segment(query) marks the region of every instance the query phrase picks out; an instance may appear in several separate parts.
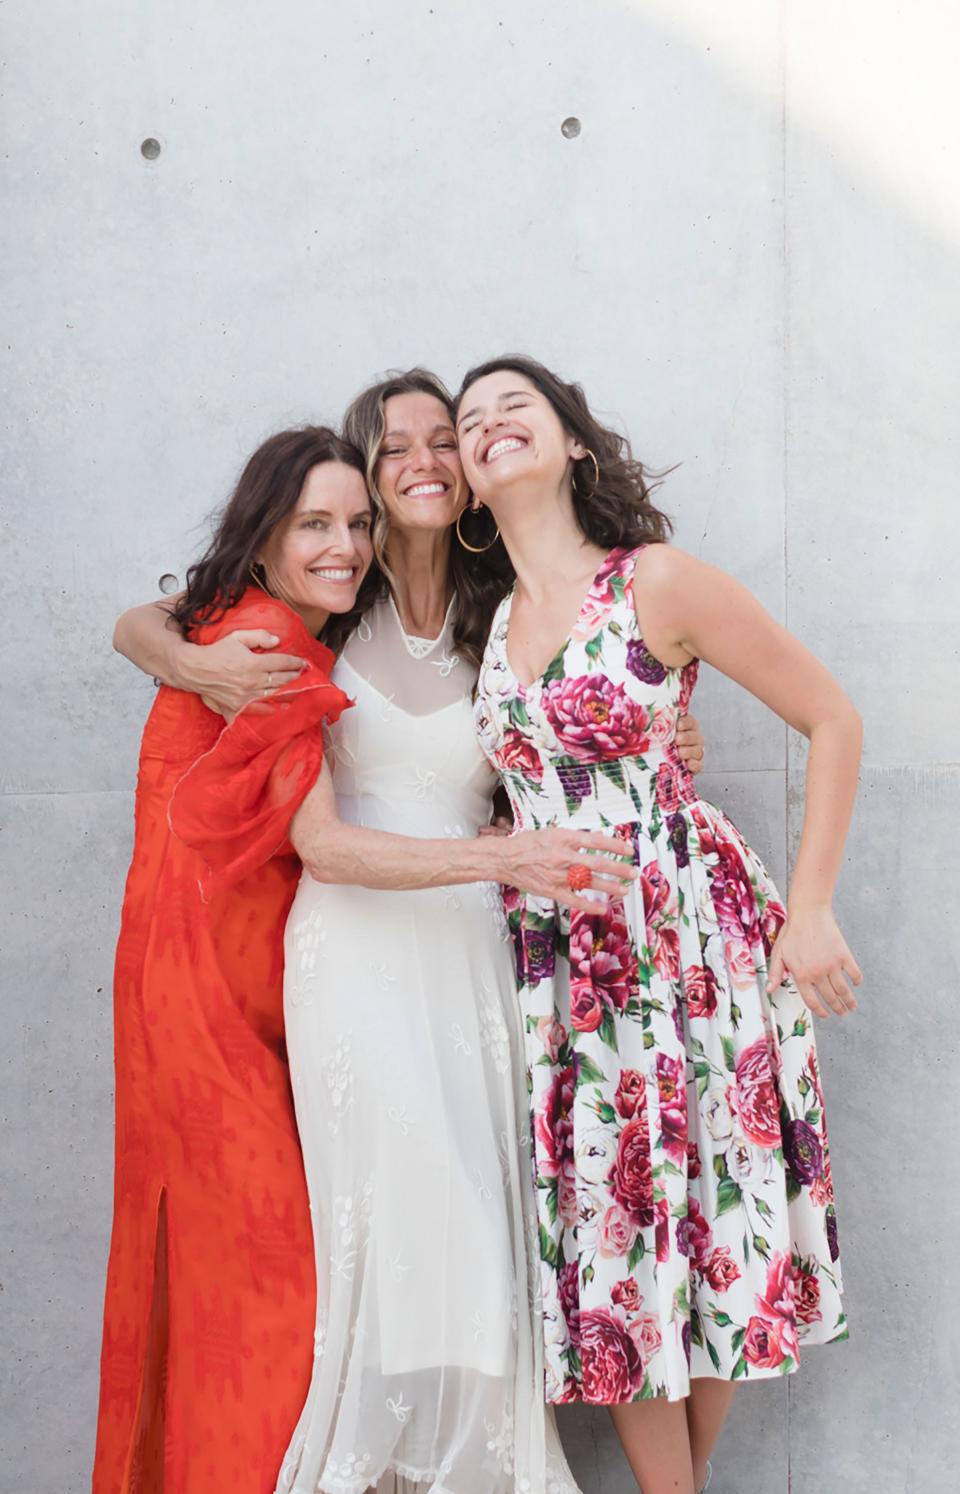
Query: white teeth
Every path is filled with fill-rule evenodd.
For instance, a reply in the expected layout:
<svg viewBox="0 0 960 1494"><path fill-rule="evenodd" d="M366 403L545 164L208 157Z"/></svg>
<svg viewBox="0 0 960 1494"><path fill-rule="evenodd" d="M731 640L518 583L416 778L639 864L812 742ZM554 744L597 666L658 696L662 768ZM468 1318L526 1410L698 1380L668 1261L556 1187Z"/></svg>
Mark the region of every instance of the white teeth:
<svg viewBox="0 0 960 1494"><path fill-rule="evenodd" d="M524 443L516 438L500 438L488 451L485 459L488 463L505 452L510 451L519 450L523 448Z"/></svg>
<svg viewBox="0 0 960 1494"><path fill-rule="evenodd" d="M350 580L353 575L353 569L331 568L317 568L311 570L311 574L323 579L333 581L343 581Z"/></svg>
<svg viewBox="0 0 960 1494"><path fill-rule="evenodd" d="M445 485L441 483L420 484L407 490L406 496L413 496L418 497L439 494L443 494L446 490Z"/></svg>

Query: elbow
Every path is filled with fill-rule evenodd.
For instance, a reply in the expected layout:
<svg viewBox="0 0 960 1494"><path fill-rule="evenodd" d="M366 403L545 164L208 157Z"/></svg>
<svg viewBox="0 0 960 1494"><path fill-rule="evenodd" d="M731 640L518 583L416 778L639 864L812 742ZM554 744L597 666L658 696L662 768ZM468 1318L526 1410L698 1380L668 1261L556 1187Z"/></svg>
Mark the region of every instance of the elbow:
<svg viewBox="0 0 960 1494"><path fill-rule="evenodd" d="M125 612L115 621L111 642L114 651L128 658L127 649L125 645L129 613Z"/></svg>

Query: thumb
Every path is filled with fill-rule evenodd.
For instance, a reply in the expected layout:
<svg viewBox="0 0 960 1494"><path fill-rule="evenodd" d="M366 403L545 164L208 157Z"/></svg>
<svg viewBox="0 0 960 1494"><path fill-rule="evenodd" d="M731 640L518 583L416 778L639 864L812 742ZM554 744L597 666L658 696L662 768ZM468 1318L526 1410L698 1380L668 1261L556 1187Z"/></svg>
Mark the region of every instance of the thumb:
<svg viewBox="0 0 960 1494"><path fill-rule="evenodd" d="M242 629L231 632L228 636L250 649L271 649L276 647L280 641L278 636L262 629Z"/></svg>
<svg viewBox="0 0 960 1494"><path fill-rule="evenodd" d="M768 973L766 988L767 994L771 994L783 982L786 972L785 966L778 942L772 953Z"/></svg>

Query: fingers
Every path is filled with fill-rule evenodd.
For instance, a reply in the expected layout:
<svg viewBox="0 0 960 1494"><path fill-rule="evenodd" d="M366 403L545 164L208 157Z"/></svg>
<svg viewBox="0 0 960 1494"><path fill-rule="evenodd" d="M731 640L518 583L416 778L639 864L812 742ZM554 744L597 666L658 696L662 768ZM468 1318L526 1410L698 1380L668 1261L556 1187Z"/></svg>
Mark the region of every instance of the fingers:
<svg viewBox="0 0 960 1494"><path fill-rule="evenodd" d="M828 972L828 977L833 994L842 1005L842 1014L858 1009L855 995L844 977L843 967L838 965Z"/></svg>
<svg viewBox="0 0 960 1494"><path fill-rule="evenodd" d="M768 972L768 979L766 985L767 994L771 994L783 983L786 974L784 962L778 946L775 946L771 956Z"/></svg>
<svg viewBox="0 0 960 1494"><path fill-rule="evenodd" d="M569 831L564 833L566 844L575 852L579 850L591 850L608 853L608 855L633 858L633 846L631 842L620 838L607 835L601 832L585 832Z"/></svg>
<svg viewBox="0 0 960 1494"><path fill-rule="evenodd" d="M269 649L276 648L280 641L278 636L262 629L237 629L230 632L225 636L238 642L251 649Z"/></svg>
<svg viewBox="0 0 960 1494"><path fill-rule="evenodd" d="M582 852L571 859L570 866L584 866L590 874L592 885L601 887L606 880L612 885L619 885L621 892L625 889L623 884L630 884L637 879L637 868L631 864Z"/></svg>

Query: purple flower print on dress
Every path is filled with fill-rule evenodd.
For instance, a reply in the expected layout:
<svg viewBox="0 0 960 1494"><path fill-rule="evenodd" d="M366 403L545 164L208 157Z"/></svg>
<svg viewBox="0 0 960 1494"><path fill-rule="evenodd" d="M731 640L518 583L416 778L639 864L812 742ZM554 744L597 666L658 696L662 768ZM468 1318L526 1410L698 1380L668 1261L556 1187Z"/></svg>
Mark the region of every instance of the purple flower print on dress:
<svg viewBox="0 0 960 1494"><path fill-rule="evenodd" d="M593 793L593 785L590 774L586 768L578 764L559 763L556 770L566 799L580 803Z"/></svg>
<svg viewBox="0 0 960 1494"><path fill-rule="evenodd" d="M836 1213L834 1207L829 1205L826 1212L826 1230L831 1262L836 1262L840 1254Z"/></svg>
<svg viewBox="0 0 960 1494"><path fill-rule="evenodd" d="M652 655L643 640L627 642L627 668L642 682L654 686L663 683L667 675L667 670L663 664Z"/></svg>
<svg viewBox="0 0 960 1494"><path fill-rule="evenodd" d="M678 812L669 815L666 822L670 844L676 857L678 868L686 868L689 864L689 858L687 840L687 824L685 816Z"/></svg>
<svg viewBox="0 0 960 1494"><path fill-rule="evenodd" d="M823 1159L821 1143L814 1129L803 1119L794 1119L787 1123L783 1131L783 1148L786 1165L798 1184L809 1186L821 1176L823 1171Z"/></svg>
<svg viewBox="0 0 960 1494"><path fill-rule="evenodd" d="M550 931L525 930L523 935L524 963L527 982L531 984L552 977L555 971L555 946Z"/></svg>

